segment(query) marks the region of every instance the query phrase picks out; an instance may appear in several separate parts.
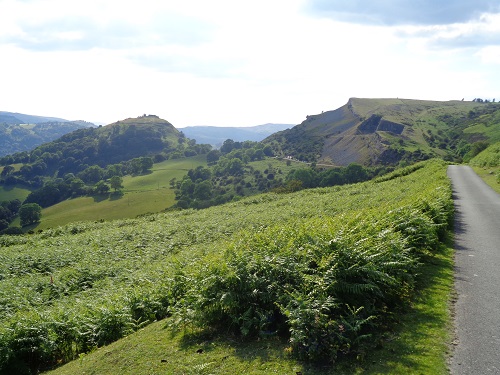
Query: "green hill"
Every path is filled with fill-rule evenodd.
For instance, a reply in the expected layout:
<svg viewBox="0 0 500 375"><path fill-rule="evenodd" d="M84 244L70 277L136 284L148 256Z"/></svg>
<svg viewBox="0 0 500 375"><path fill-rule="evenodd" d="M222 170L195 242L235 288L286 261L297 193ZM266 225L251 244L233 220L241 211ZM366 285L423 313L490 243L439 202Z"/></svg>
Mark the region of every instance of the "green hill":
<svg viewBox="0 0 500 375"><path fill-rule="evenodd" d="M80 121L75 122L65 121L55 121L39 123L20 123L18 119L8 116L0 117L0 157L25 151L29 151L44 143L52 141L70 132L83 128L93 127L93 124Z"/></svg>
<svg viewBox="0 0 500 375"><path fill-rule="evenodd" d="M70 122L70 121L60 118L55 117L39 116L25 114L13 112L0 111L0 123L21 124L34 124L55 122L59 123L64 122ZM80 122L79 120L74 122Z"/></svg>
<svg viewBox="0 0 500 375"><path fill-rule="evenodd" d="M138 157L150 155L175 149L181 137L180 132L167 121L152 115L135 118L131 118L101 127L88 129L82 129L65 135L53 142L45 144L31 152L37 154L62 152L62 159L73 157L76 161L80 160L88 165L94 165L105 166Z"/></svg>
<svg viewBox="0 0 500 375"><path fill-rule="evenodd" d="M168 122L153 115L145 115L138 118L119 121L110 125L93 128L78 129L51 142L45 143L28 152L17 153L0 158L1 169L0 183L3 187L0 194L8 196L2 193L13 187L24 188L31 191L27 197L25 203L35 203L45 208L67 199L85 196L93 196L106 193L113 177L120 179L124 176L135 176L148 173L154 164L169 159L177 159L207 153L212 147L208 145L196 145L196 142L188 139ZM130 217L127 213L123 217Z"/></svg>
<svg viewBox="0 0 500 375"><path fill-rule="evenodd" d="M272 145L276 153L298 159L322 164L347 165L354 162L366 165L394 165L401 161L412 162L433 157L437 157L459 161L465 156L475 142L482 141L494 142L500 140L500 103L452 101L447 102L400 99L368 99L350 98L348 103L338 109L307 117L305 121L291 129L276 133L262 142Z"/></svg>
<svg viewBox="0 0 500 375"><path fill-rule="evenodd" d="M0 159L2 165L17 163L23 163L29 165L38 164L42 168L38 167L28 177L58 174L60 178L65 173L76 173L91 165L105 166L138 157L152 155L175 150L182 136L168 121L160 119L156 116L150 115L132 119L128 119L104 126L79 129L64 135L53 141L45 143L29 152L19 153L7 156Z"/></svg>

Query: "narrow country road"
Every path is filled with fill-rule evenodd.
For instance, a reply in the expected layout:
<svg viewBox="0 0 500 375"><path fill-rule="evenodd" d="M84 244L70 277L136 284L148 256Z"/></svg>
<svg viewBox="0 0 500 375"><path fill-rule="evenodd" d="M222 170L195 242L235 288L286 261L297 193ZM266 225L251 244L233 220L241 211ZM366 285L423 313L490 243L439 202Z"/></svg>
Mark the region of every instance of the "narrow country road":
<svg viewBox="0 0 500 375"><path fill-rule="evenodd" d="M500 374L500 196L479 178L469 166L448 166L448 175L451 179L456 212L455 227L455 285L457 293L457 301L455 307L456 344L450 365L451 375Z"/></svg>

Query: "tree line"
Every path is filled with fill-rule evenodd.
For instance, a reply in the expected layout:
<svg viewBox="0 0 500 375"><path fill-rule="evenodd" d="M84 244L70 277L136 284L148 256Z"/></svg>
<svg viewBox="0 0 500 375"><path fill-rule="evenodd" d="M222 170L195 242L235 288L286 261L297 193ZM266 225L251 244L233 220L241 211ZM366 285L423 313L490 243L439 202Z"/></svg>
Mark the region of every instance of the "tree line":
<svg viewBox="0 0 500 375"><path fill-rule="evenodd" d="M173 178L170 182L171 189L175 189L177 203L172 208L203 208L224 203L247 196L269 191L284 193L310 188L349 184L368 180L374 177L387 172L391 168L368 168L354 163L346 167L323 169L316 167L314 163L307 167L294 169L286 174L279 168L269 163L267 168L260 170L253 167L249 162L263 160L267 157L274 157L274 152L272 146L256 142L237 142L227 139L219 150L212 150L207 155L208 167L200 166L191 170L179 181Z"/></svg>

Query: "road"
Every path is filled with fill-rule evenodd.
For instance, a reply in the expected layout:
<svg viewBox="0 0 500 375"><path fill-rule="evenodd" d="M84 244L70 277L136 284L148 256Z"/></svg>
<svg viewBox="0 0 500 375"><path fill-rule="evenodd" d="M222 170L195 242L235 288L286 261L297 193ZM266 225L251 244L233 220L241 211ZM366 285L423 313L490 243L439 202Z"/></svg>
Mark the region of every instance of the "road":
<svg viewBox="0 0 500 375"><path fill-rule="evenodd" d="M479 178L469 166L448 166L448 175L451 179L456 212L455 227L455 286L457 293L455 309L456 344L450 364L451 375L471 374L500 374L500 196Z"/></svg>

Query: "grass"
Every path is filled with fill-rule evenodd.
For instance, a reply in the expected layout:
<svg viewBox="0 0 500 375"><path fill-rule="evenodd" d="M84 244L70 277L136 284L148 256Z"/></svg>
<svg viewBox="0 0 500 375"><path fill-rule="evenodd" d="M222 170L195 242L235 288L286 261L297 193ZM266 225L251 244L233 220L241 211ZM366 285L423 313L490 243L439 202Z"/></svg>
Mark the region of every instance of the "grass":
<svg viewBox="0 0 500 375"><path fill-rule="evenodd" d="M192 325L177 327L182 331L175 333L168 328L176 316L150 325L112 344L96 350L50 373L53 374L151 374L155 373L178 374L212 374L243 373L247 374L298 373L317 375L330 374L447 374L448 344L451 340L449 304L453 286L453 250L448 243L423 261L424 265L419 270L417 293L410 306L392 313L398 317L398 324L392 327L377 341L377 348L346 361L340 360L332 367L313 366L299 362L289 356L289 344L276 338L266 338L254 341L244 341L233 336L217 336L201 335ZM172 284L166 266L176 269L184 263L191 263L185 276L192 277L189 271L207 265L211 259L221 260L224 243L235 236L241 237L241 230L253 232L262 230L273 222L287 227L301 220L320 215L342 217L349 222L347 212L368 206L377 211L386 211L392 205L400 206L412 200L425 189L418 187L427 177L426 186L434 186L435 180L425 176L426 170L420 169L415 172L386 182L360 184L332 189L318 189L287 195L268 194L205 210L169 213L127 222L89 224L88 228L61 228L75 234L52 238L40 239L35 235L26 249L36 246L43 254L43 259L50 258L53 250L66 249L63 256L84 244L89 265L95 262L105 269L113 268L115 273L109 294L99 291L98 284L77 297L91 303L90 297L120 300L115 294L132 286L163 283ZM54 306L65 306L65 311L74 309L62 301L53 300ZM54 270L54 278L58 283L63 275ZM95 255L106 254L105 258L95 260L92 254L96 251ZM165 246L171 246L176 252L166 253ZM119 283L127 277L134 284ZM441 172L439 179L446 179ZM145 268L135 271L136 266ZM10 256L5 254L6 263Z"/></svg>
<svg viewBox="0 0 500 375"><path fill-rule="evenodd" d="M253 374L295 374L300 373L314 375L339 374L447 374L448 344L451 340L451 328L449 302L453 287L453 248L444 246L434 260L423 268L420 280L422 286L413 304L412 308L404 313L398 326L380 344L380 348L360 359L349 362L341 361L334 368L309 365L294 359L287 354L287 343L275 338L256 341L243 341L233 338L198 336L191 331L174 333L167 327L169 319L151 324L135 333L108 346L103 347L47 374L53 375L94 374L226 374L230 373Z"/></svg>
<svg viewBox="0 0 500 375"><path fill-rule="evenodd" d="M497 192L500 193L500 181L498 177L496 177L500 175L500 141L491 145L474 157L469 163L476 173L491 187Z"/></svg>
<svg viewBox="0 0 500 375"><path fill-rule="evenodd" d="M134 219L99 222L76 223L27 236L1 237L0 258L0 373L20 373L17 359L33 364L34 370L76 358L73 362L56 370L54 374L166 373L221 374L236 372L255 374L284 373L324 374L445 373L449 326L448 303L453 280L452 250L433 247L432 254L422 258L416 292L411 305L403 304L380 313L381 321L394 322L384 316L397 317L397 325L383 326L374 344L352 351L352 356L329 367L308 365L289 356L294 349L286 334L245 341L222 329L215 335L198 331L208 326L197 325L190 321L189 309L198 309L199 305L188 303L208 296L197 293L211 287L212 275L219 275L222 284L218 291L230 294L235 289L224 281L233 273L244 280L247 264L260 266L248 270L263 277L258 294L279 286L273 270L294 270L287 266L302 267L304 259L318 259L318 268L330 259L330 245L347 246L342 254L358 254L383 245L376 238L386 238L382 250L387 246L399 249L401 236L389 234L397 214L401 208L428 203L431 210L437 200L450 198L449 183L443 162L428 161L419 168L406 168L406 173L392 173L384 179L340 187L304 190L291 194L263 194L209 209L168 212ZM307 292L313 276L318 288L332 282L320 275L307 274L304 287ZM43 366L37 367L36 360L29 362L33 352L43 358ZM145 327L150 322L165 317L169 318ZM342 256L338 268L346 269ZM351 253L349 238L356 242ZM269 295L278 303L284 299ZM166 327L178 328L177 334ZM403 297L406 289L398 289Z"/></svg>
<svg viewBox="0 0 500 375"><path fill-rule="evenodd" d="M497 181L496 175L500 174L500 167L486 167L472 166L473 169L476 173L480 177L493 189L498 193L500 194L500 185Z"/></svg>
<svg viewBox="0 0 500 375"><path fill-rule="evenodd" d="M236 372L247 374L278 374L289 373L294 374L302 368L301 364L288 358L284 351L285 344L274 340L255 342L243 342L236 340L228 340L213 338L202 340L195 335L173 334L165 326L165 322L161 321L150 325L134 334L106 347L101 348L90 354L84 356L61 368L48 373L53 375L74 374L206 374L226 374Z"/></svg>
<svg viewBox="0 0 500 375"><path fill-rule="evenodd" d="M28 189L17 186L0 186L0 201L4 201L18 199L22 202L29 195L30 191Z"/></svg>
<svg viewBox="0 0 500 375"><path fill-rule="evenodd" d="M275 171L281 170L281 174L284 178L292 169L308 168L308 165L297 161L290 161L289 164L291 165L287 165L287 161L283 159L273 158L266 158L265 160L257 161L250 162L249 165L253 167L256 170L263 172L270 167Z"/></svg>
<svg viewBox="0 0 500 375"><path fill-rule="evenodd" d="M383 345L383 349L374 353L366 359L370 366L358 369L358 373L375 374L448 374L447 363L449 356L449 347L452 337L452 326L450 308L454 280L453 257L454 251L450 242L447 246L443 246L441 252L434 258L432 263L428 264L423 267L420 280L422 287L414 300L412 309L403 314L399 325L393 333L393 339L389 338Z"/></svg>
<svg viewBox="0 0 500 375"><path fill-rule="evenodd" d="M159 212L169 207L175 203L175 193L169 186L169 182L172 178L181 179L190 169L200 165L206 164L205 156L197 156L188 158L169 160L153 165L152 173L139 176L124 176L122 194L111 193L110 195L90 197L81 197L64 201L42 210L42 219L40 224L33 229L47 229L78 221L111 220L125 218L133 218L142 214ZM12 224L19 225L19 218Z"/></svg>

